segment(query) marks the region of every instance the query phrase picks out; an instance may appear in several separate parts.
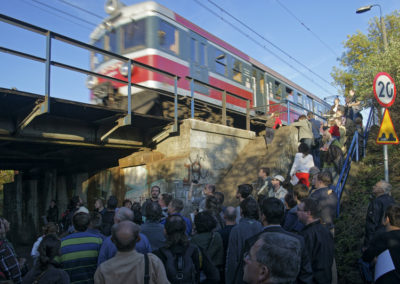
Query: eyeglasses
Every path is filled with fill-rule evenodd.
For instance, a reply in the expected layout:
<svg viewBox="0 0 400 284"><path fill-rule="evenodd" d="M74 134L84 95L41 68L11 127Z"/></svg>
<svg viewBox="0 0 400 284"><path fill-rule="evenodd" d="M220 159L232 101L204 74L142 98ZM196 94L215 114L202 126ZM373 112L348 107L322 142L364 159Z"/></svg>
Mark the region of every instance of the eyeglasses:
<svg viewBox="0 0 400 284"><path fill-rule="evenodd" d="M252 261L250 262L254 261L251 259L250 252L245 252L244 255L244 260L247 261Z"/></svg>

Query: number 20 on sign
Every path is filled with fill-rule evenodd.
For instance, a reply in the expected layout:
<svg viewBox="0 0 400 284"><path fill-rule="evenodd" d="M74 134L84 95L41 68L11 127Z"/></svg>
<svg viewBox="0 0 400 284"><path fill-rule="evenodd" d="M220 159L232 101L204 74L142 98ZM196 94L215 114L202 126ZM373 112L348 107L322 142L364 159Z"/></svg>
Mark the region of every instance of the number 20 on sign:
<svg viewBox="0 0 400 284"><path fill-rule="evenodd" d="M374 93L376 99L380 105L386 108L390 107L394 102L396 97L396 89L394 81L391 76L387 73L383 72L379 72L375 77L373 85Z"/></svg>

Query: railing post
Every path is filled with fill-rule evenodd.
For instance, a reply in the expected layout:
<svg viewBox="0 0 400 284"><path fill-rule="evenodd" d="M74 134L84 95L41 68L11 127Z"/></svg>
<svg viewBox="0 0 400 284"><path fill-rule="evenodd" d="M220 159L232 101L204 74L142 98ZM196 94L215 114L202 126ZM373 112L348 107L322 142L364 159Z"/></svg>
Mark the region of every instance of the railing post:
<svg viewBox="0 0 400 284"><path fill-rule="evenodd" d="M178 95L177 90L178 86L178 78L176 75L174 78L174 130L175 132L178 131Z"/></svg>
<svg viewBox="0 0 400 284"><path fill-rule="evenodd" d="M190 82L191 94L191 118L194 119L194 79L192 78Z"/></svg>
<svg viewBox="0 0 400 284"><path fill-rule="evenodd" d="M356 146L355 144L356 150L355 148L356 152L356 160L358 163L359 159L359 136L358 131L355 132L356 138Z"/></svg>
<svg viewBox="0 0 400 284"><path fill-rule="evenodd" d="M223 125L227 125L226 112L226 91L224 90L222 94L222 123Z"/></svg>
<svg viewBox="0 0 400 284"><path fill-rule="evenodd" d="M50 86L51 66L51 47L52 33L48 30L46 37L46 54L45 73L45 109L41 111L45 112L49 112L50 110Z"/></svg>
<svg viewBox="0 0 400 284"><path fill-rule="evenodd" d="M248 99L246 102L246 130L248 130L249 132L250 128L250 102Z"/></svg>
<svg viewBox="0 0 400 284"><path fill-rule="evenodd" d="M128 61L128 118L129 122L127 123L131 124L131 120L132 106L132 96L131 91L132 75L132 62L130 58Z"/></svg>
<svg viewBox="0 0 400 284"><path fill-rule="evenodd" d="M287 125L290 125L290 102L291 101L287 100Z"/></svg>

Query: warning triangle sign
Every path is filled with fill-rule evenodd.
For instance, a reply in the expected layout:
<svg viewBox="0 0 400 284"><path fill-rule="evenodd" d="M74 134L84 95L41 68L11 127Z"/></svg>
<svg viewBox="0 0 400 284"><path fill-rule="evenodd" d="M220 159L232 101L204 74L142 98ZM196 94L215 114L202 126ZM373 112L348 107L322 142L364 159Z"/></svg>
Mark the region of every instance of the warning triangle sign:
<svg viewBox="0 0 400 284"><path fill-rule="evenodd" d="M397 144L399 143L399 139L396 133L389 113L388 109L385 109L379 132L376 141L377 144Z"/></svg>

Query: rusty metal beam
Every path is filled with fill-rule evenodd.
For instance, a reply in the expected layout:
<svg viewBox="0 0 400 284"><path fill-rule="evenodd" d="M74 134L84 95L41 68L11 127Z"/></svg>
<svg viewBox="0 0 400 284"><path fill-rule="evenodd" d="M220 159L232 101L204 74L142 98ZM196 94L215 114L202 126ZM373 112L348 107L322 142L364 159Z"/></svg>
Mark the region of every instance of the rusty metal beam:
<svg viewBox="0 0 400 284"><path fill-rule="evenodd" d="M127 115L121 118L116 121L117 125L116 125L112 128L99 139L103 142L113 133L120 128L124 126L132 125L131 124L131 116L129 115Z"/></svg>
<svg viewBox="0 0 400 284"><path fill-rule="evenodd" d="M42 102L36 101L36 104L32 111L19 123L15 131L15 132L17 135L21 133L21 131L25 128L37 117L48 112L48 108L47 97L44 102Z"/></svg>

